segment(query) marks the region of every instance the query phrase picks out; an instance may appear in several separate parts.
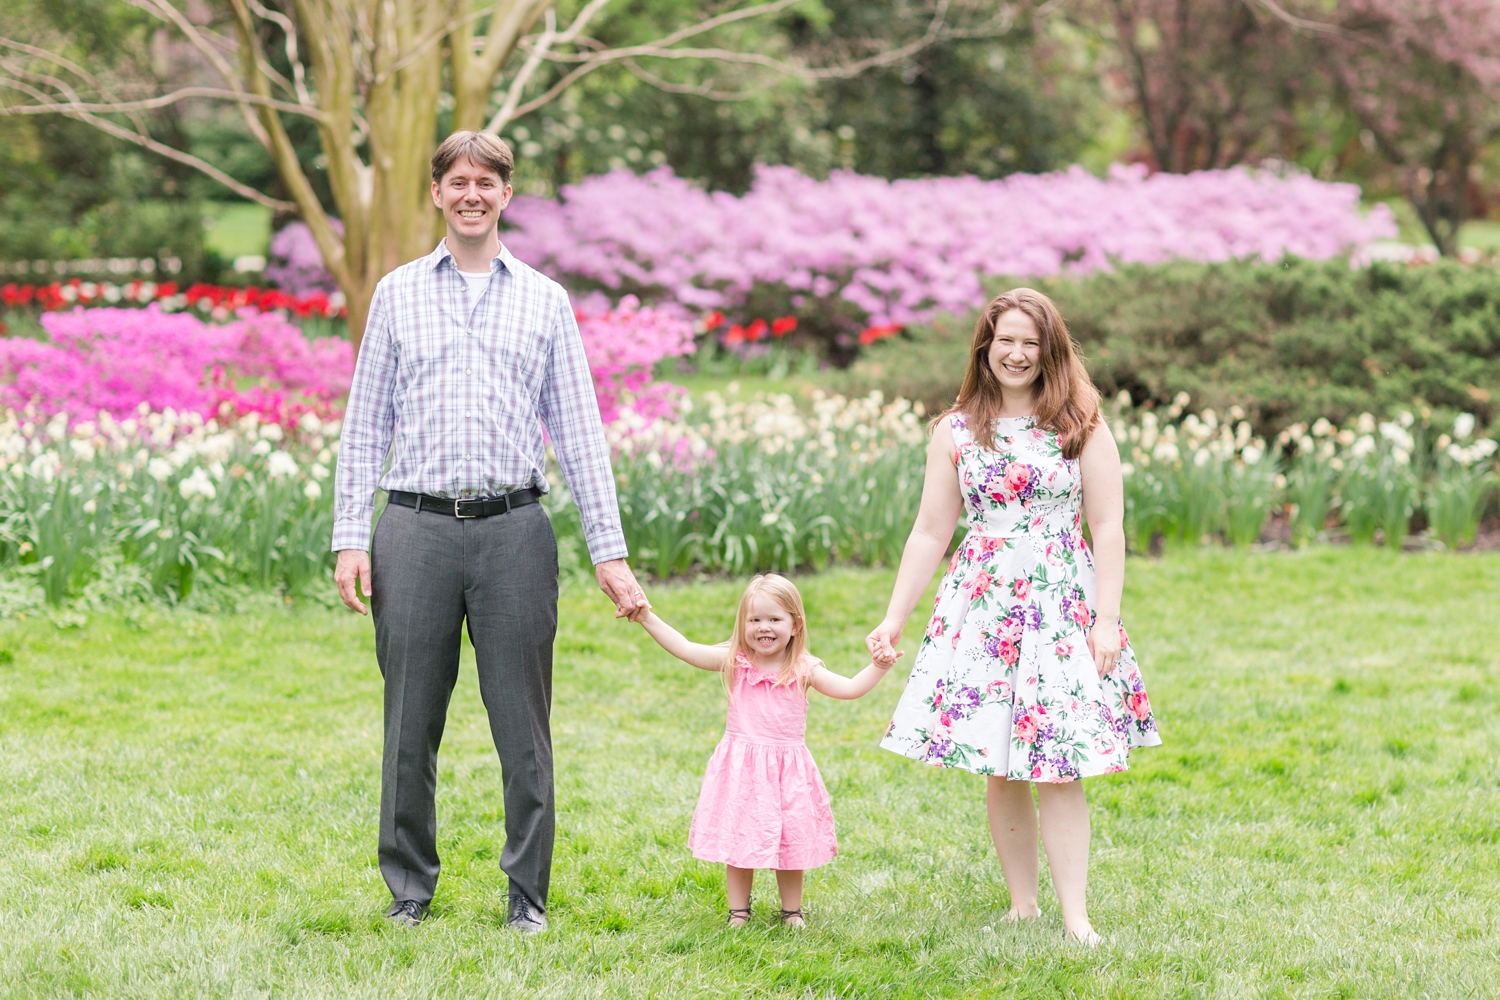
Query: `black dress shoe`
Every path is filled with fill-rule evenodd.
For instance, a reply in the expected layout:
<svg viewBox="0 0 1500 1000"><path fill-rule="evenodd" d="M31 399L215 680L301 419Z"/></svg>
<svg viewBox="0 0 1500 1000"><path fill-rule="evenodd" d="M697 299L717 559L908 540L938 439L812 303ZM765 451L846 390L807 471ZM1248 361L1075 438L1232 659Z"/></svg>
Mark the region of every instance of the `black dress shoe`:
<svg viewBox="0 0 1500 1000"><path fill-rule="evenodd" d="M415 927L421 923L427 914L428 907L414 900L396 900L386 914L387 919L394 924L410 927Z"/></svg>
<svg viewBox="0 0 1500 1000"><path fill-rule="evenodd" d="M507 928L526 934L540 933L547 929L548 921L544 911L538 908L523 895L510 895Z"/></svg>

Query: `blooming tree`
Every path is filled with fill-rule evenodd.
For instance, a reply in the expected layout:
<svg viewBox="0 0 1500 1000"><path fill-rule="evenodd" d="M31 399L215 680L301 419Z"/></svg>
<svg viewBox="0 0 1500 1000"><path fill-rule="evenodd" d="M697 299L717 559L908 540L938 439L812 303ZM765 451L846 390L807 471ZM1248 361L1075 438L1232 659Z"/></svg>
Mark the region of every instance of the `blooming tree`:
<svg viewBox="0 0 1500 1000"><path fill-rule="evenodd" d="M1402 172L1405 191L1440 252L1456 253L1458 229L1470 216L1470 186L1475 163L1486 145L1500 135L1500 4L1492 0L1340 0L1338 32L1324 35L1331 58L1329 65L1348 95L1348 104L1372 136L1380 152Z"/></svg>

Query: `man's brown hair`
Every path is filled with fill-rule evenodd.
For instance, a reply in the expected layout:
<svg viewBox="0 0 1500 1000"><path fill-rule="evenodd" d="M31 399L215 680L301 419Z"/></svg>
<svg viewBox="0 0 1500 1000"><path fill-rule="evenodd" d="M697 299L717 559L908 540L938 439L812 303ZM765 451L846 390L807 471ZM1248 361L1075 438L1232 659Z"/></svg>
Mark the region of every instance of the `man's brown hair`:
<svg viewBox="0 0 1500 1000"><path fill-rule="evenodd" d="M458 160L466 158L479 166L497 173L504 184L510 183L514 166L513 154L507 143L490 130L462 130L453 133L443 141L434 153L431 162L433 183L441 183L443 177Z"/></svg>

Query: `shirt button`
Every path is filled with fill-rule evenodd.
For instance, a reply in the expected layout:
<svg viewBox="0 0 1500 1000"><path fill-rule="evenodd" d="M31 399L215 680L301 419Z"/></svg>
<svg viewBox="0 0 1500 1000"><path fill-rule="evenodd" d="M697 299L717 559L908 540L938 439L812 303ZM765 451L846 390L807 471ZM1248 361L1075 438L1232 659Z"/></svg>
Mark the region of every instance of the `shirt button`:
<svg viewBox="0 0 1500 1000"><path fill-rule="evenodd" d="M472 374L472 369L466 369L465 371L466 375Z"/></svg>
<svg viewBox="0 0 1500 1000"><path fill-rule="evenodd" d="M465 411L465 417L467 418L471 417L471 412L469 411Z"/></svg>
<svg viewBox="0 0 1500 1000"><path fill-rule="evenodd" d="M470 461L470 455L467 454L464 456L466 461Z"/></svg>

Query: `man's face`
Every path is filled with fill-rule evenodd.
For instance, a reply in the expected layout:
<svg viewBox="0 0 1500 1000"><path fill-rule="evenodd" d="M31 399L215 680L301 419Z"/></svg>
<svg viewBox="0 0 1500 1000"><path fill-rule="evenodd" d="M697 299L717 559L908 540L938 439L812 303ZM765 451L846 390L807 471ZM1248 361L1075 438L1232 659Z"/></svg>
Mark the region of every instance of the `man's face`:
<svg viewBox="0 0 1500 1000"><path fill-rule="evenodd" d="M500 213L508 204L512 193L511 186L503 182L497 173L462 157L452 165L439 182L433 182L431 191L434 202L443 212L449 233L462 240L483 240L496 230Z"/></svg>

